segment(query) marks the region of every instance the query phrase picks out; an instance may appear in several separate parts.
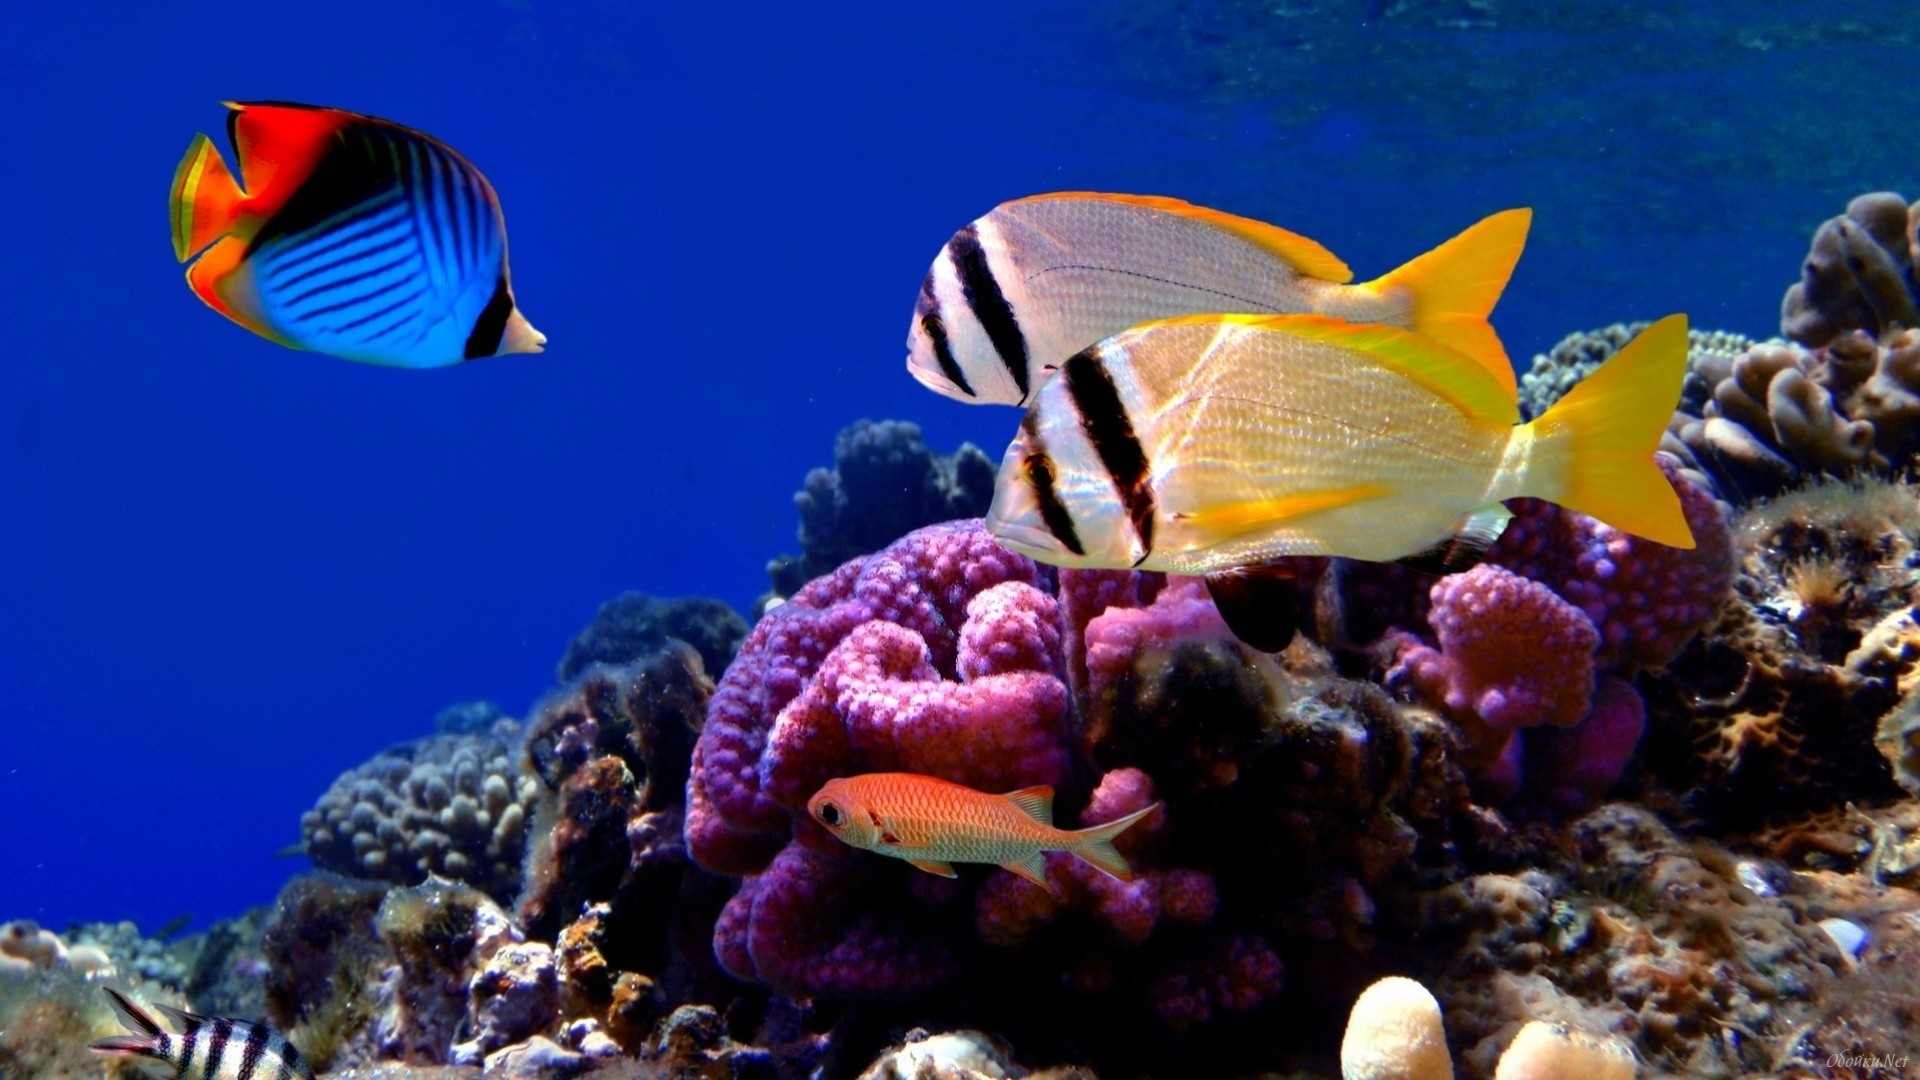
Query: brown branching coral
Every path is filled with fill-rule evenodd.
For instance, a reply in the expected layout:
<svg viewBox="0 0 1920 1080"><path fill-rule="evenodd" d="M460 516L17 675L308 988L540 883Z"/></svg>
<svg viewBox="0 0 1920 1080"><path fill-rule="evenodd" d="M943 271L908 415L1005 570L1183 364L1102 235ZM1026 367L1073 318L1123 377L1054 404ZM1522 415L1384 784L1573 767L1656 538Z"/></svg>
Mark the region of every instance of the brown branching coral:
<svg viewBox="0 0 1920 1080"><path fill-rule="evenodd" d="M1920 282L1915 276L1915 224L1920 212L1909 208L1903 196L1880 191L1860 196L1849 202L1845 214L1826 221L1816 233L1799 282L1783 298L1781 323L1784 336L1812 348L1822 348L1849 331L1863 331L1877 338L1892 328L1920 328L1920 309L1916 308Z"/></svg>

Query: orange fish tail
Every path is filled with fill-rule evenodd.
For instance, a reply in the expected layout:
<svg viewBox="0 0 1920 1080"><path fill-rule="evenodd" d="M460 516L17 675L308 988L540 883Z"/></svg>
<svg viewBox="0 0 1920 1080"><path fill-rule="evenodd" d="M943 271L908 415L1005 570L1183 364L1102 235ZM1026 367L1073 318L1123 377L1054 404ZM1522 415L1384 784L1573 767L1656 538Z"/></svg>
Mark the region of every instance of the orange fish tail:
<svg viewBox="0 0 1920 1080"><path fill-rule="evenodd" d="M183 262L234 229L238 221L244 194L211 140L205 134L197 134L177 167L171 190L170 207L173 245L177 260Z"/></svg>
<svg viewBox="0 0 1920 1080"><path fill-rule="evenodd" d="M1652 324L1529 425L1534 444L1523 494L1543 498L1597 519L1623 531L1676 548L1690 549L1696 545L1678 496L1656 462L1655 451L1675 409L1688 361L1688 329L1685 315L1673 315Z"/></svg>
<svg viewBox="0 0 1920 1080"><path fill-rule="evenodd" d="M1090 865L1121 881L1131 881L1133 876L1129 866L1111 841L1143 818L1160 808L1158 802L1110 822L1074 831L1070 834L1072 841L1067 850Z"/></svg>
<svg viewBox="0 0 1920 1080"><path fill-rule="evenodd" d="M1411 328L1475 359L1498 378L1511 397L1516 394L1516 380L1509 357L1488 319L1510 279L1530 229L1531 209L1519 208L1490 215L1451 239L1366 286L1378 293L1402 291L1413 300Z"/></svg>

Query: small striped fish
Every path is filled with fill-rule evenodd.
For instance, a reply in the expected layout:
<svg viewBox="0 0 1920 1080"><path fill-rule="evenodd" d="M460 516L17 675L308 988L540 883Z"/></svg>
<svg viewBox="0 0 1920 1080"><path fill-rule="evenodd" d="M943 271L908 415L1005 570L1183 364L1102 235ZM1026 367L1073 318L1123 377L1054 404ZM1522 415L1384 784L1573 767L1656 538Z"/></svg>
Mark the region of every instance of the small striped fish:
<svg viewBox="0 0 1920 1080"><path fill-rule="evenodd" d="M1052 787L1040 786L1003 794L987 793L933 777L909 773L875 773L829 780L808 802L812 817L849 846L907 861L920 870L947 877L956 877L951 862L994 863L1052 892L1045 873L1044 852L1065 851L1121 881L1132 880L1131 870L1110 841L1159 807L1154 804L1110 822L1078 830L1063 830L1052 826Z"/></svg>
<svg viewBox="0 0 1920 1080"><path fill-rule="evenodd" d="M228 134L247 190L243 191L207 135L196 135L176 171L170 199L176 258L193 261L186 278L198 297L228 318L276 343L369 363L412 368L436 367L504 353L540 352L545 340L517 309L509 277L504 219L493 187L470 162L439 140L390 122L339 110L278 103L229 103Z"/></svg>
<svg viewBox="0 0 1920 1080"><path fill-rule="evenodd" d="M145 1064L167 1066L179 1080L314 1080L314 1072L291 1043L262 1024L198 1015L155 1003L154 1007L181 1029L179 1035L166 1032L155 1019L126 996L107 987L114 1009L132 1036L114 1036L92 1043L90 1049L102 1054L149 1059Z"/></svg>
<svg viewBox="0 0 1920 1080"><path fill-rule="evenodd" d="M1064 191L1012 200L964 227L948 241L923 281L908 335L908 370L921 384L948 397L975 404L1026 404L1054 369L1081 350L1140 322L1195 313L1226 311L1264 314L1313 313L1415 329L1473 356L1513 392L1514 378L1508 357L1488 320L1524 247L1531 211L1516 209L1492 215L1437 248L1372 282L1352 285L1348 266L1319 243L1276 226L1165 197Z"/></svg>

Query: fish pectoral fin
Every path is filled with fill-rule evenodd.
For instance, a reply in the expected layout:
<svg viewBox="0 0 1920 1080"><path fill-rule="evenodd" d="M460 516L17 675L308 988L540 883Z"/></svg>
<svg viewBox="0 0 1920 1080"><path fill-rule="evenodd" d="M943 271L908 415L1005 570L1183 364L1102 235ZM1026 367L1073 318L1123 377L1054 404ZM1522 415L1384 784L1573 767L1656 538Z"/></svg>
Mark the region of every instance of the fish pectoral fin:
<svg viewBox="0 0 1920 1080"><path fill-rule="evenodd" d="M1287 647L1296 633L1301 617L1301 601L1297 576L1291 564L1280 563L1246 567L1205 576L1210 595L1228 627L1240 641L1257 650L1275 654Z"/></svg>
<svg viewBox="0 0 1920 1080"><path fill-rule="evenodd" d="M1020 876L1050 892L1057 892L1047 878L1045 861L1042 853L1037 850L1022 858L1002 863L1002 868Z"/></svg>
<svg viewBox="0 0 1920 1080"><path fill-rule="evenodd" d="M1465 571L1480 563L1493 543L1498 539L1513 516L1504 505L1494 504L1471 513L1455 523L1451 535L1424 551L1400 558L1397 562L1414 570L1438 576Z"/></svg>
<svg viewBox="0 0 1920 1080"><path fill-rule="evenodd" d="M1004 796L1023 812L1040 824L1052 826L1053 822L1052 804L1055 792L1050 785L1039 785L1008 793Z"/></svg>
<svg viewBox="0 0 1920 1080"><path fill-rule="evenodd" d="M905 860L911 865L925 872L948 878L954 878L958 875L949 862L939 860L929 859L910 858Z"/></svg>
<svg viewBox="0 0 1920 1080"><path fill-rule="evenodd" d="M1312 514L1340 508L1389 495L1392 490L1384 485L1372 484L1340 489L1299 493L1266 499L1227 503L1198 510L1173 512L1172 520L1196 534L1196 542L1206 546L1215 545Z"/></svg>

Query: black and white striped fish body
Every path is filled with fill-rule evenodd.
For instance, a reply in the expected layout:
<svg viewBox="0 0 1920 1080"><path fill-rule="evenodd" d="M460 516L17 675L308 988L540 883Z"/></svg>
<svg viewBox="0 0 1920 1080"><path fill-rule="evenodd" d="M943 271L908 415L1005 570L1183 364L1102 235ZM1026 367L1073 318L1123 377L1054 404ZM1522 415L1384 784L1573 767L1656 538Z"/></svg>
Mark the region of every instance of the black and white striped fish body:
<svg viewBox="0 0 1920 1080"><path fill-rule="evenodd" d="M200 1015L157 1004L153 1006L180 1030L176 1033L166 1031L155 1018L123 994L109 987L107 992L123 1025L133 1034L106 1038L92 1043L90 1049L102 1054L139 1059L150 1070L161 1070L177 1080L314 1080L314 1072L291 1042L262 1024Z"/></svg>
<svg viewBox="0 0 1920 1080"><path fill-rule="evenodd" d="M1319 243L1269 224L1167 198L1067 191L1006 202L951 237L923 280L908 338L908 370L930 390L971 403L1025 405L1056 368L1084 348L1141 322L1201 312L1311 313L1418 328L1478 356L1513 382L1505 352L1485 320L1518 258L1530 217L1524 209L1494 215L1440 247L1376 281L1354 285L1349 267Z"/></svg>

